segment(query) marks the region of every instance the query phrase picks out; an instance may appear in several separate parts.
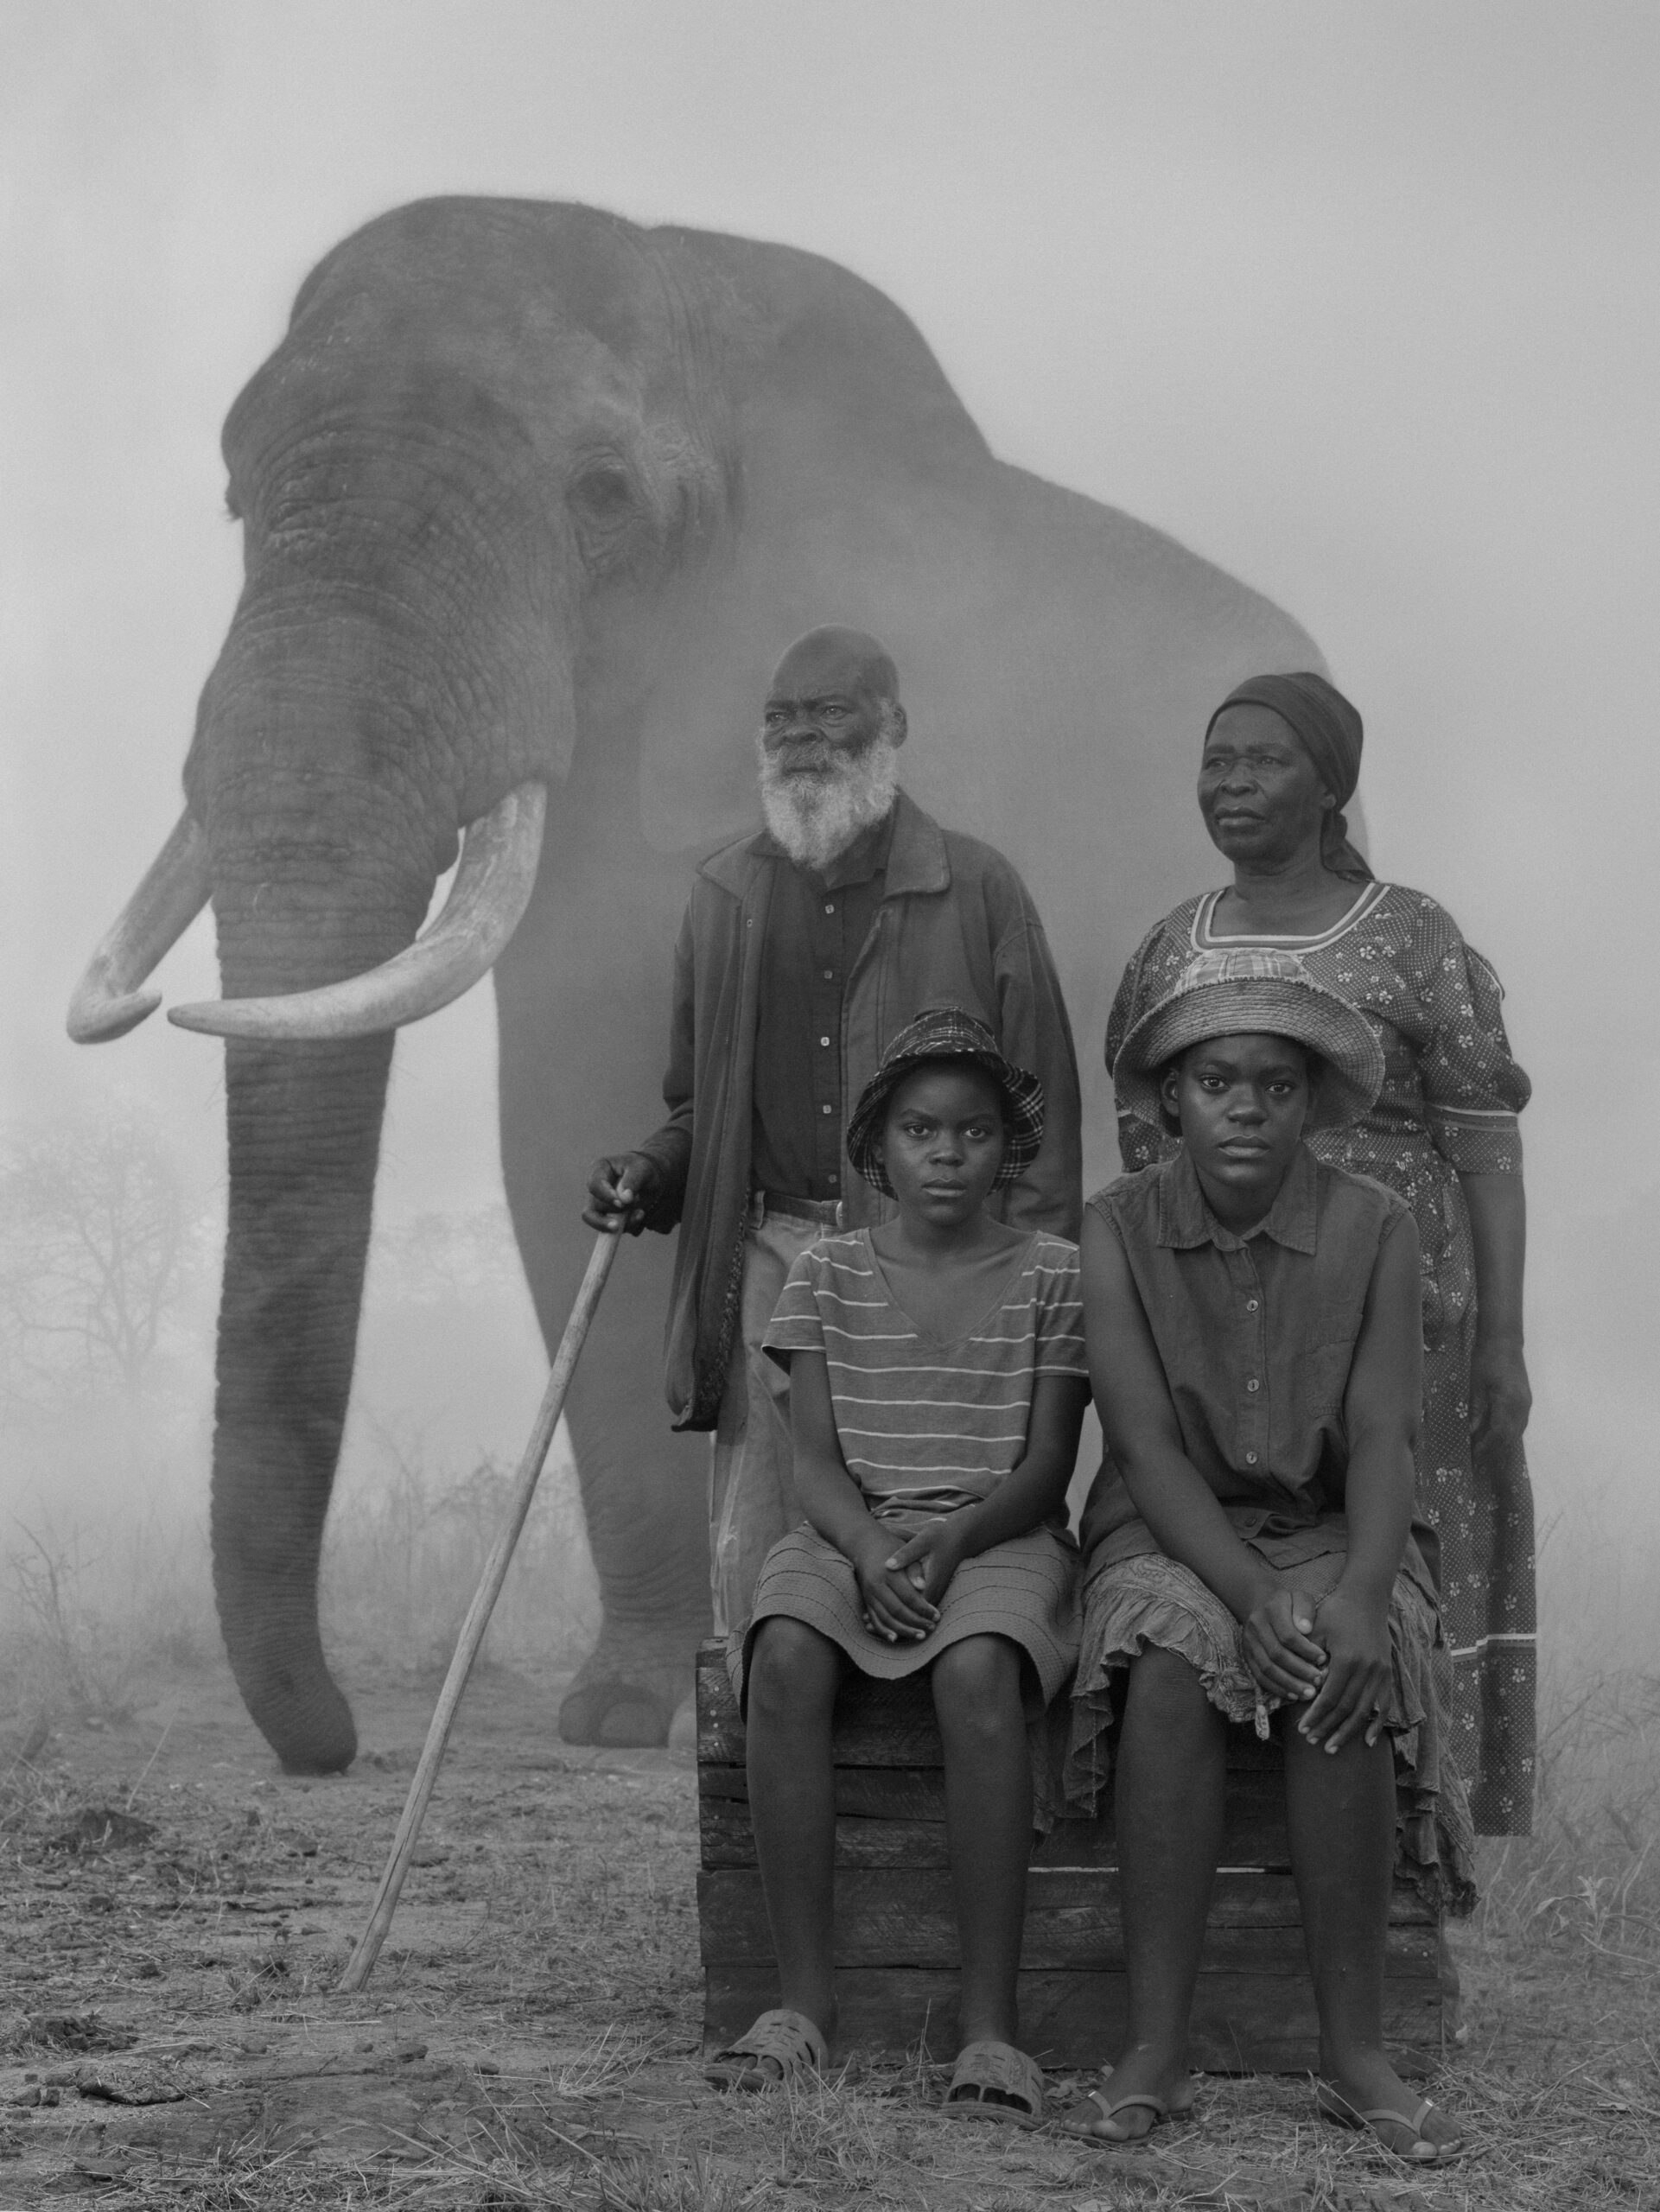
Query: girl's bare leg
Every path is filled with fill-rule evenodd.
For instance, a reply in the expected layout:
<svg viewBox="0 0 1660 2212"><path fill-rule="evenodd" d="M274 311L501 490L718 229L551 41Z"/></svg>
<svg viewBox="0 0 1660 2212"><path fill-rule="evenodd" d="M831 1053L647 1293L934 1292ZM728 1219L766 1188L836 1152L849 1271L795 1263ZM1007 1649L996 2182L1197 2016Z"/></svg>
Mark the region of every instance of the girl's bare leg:
<svg viewBox="0 0 1660 2212"><path fill-rule="evenodd" d="M1109 2106L1129 2095L1148 2096L1170 2110L1182 2110L1192 2101L1187 2082L1189 2019L1223 1830L1226 1722L1207 1700L1195 1669L1174 1653L1150 1649L1131 1664L1117 1754L1115 1805L1129 1999L1129 2031L1124 2050L1100 2093ZM1157 2113L1148 2105L1131 2106L1110 2120L1088 2100L1067 2115L1070 2130L1110 2140L1136 2139L1154 2126Z"/></svg>
<svg viewBox="0 0 1660 2212"><path fill-rule="evenodd" d="M836 2006L831 1961L835 1815L831 1738L835 1698L847 1662L836 1645L805 1624L775 1616L760 1624L752 1648L747 1702L747 1764L751 1816L779 1972L781 2006L806 2014L830 2043L834 2040Z"/></svg>
<svg viewBox="0 0 1660 2212"><path fill-rule="evenodd" d="M1292 1863L1301 1900L1305 1942L1320 2018L1321 2074L1356 2113L1383 2108L1412 2115L1421 2099L1399 2078L1386 2054L1383 2030L1383 1980L1395 1846L1395 1785L1392 1750L1386 1737L1370 1747L1353 1738L1336 1754L1312 1746L1290 1724L1284 1728L1288 1819ZM1439 2144L1461 2133L1451 2116L1436 2109L1425 2120L1424 2136ZM1406 2156L1413 2139L1409 2129L1389 2145Z"/></svg>
<svg viewBox="0 0 1660 2212"><path fill-rule="evenodd" d="M1032 1841L1032 1789L1030 1759L1021 1691L1021 1652L1007 1638L986 1634L950 1645L934 1663L931 1681L944 1749L947 1829L962 1964L960 2022L962 2041L1017 2041L1016 1979L1023 1928L1027 1866Z"/></svg>

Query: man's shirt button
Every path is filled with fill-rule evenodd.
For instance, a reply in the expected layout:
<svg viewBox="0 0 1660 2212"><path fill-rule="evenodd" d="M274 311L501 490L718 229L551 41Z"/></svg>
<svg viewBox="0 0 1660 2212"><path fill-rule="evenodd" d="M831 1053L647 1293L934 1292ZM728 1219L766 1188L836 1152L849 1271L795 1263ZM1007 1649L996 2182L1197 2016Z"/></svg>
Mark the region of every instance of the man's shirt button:
<svg viewBox="0 0 1660 2212"><path fill-rule="evenodd" d="M827 969L823 971L824 980L830 981L834 981L834 969Z"/></svg>
<svg viewBox="0 0 1660 2212"><path fill-rule="evenodd" d="M1260 1388L1259 1379L1252 1377L1247 1381L1245 1387L1249 1393L1256 1393Z"/></svg>
<svg viewBox="0 0 1660 2212"><path fill-rule="evenodd" d="M834 901L826 901L824 907L824 911L827 915L833 915L836 910Z"/></svg>
<svg viewBox="0 0 1660 2212"><path fill-rule="evenodd" d="M820 1036L819 1042L821 1047L828 1048L832 1041L828 1035Z"/></svg>
<svg viewBox="0 0 1660 2212"><path fill-rule="evenodd" d="M1247 1300L1246 1311L1253 1313L1258 1310L1259 1301L1256 1297Z"/></svg>
<svg viewBox="0 0 1660 2212"><path fill-rule="evenodd" d="M832 1107L826 1103L821 1108L822 1114L828 1116L832 1113ZM1249 1387L1256 1388L1255 1382Z"/></svg>
<svg viewBox="0 0 1660 2212"><path fill-rule="evenodd" d="M1256 1451L1248 1451L1245 1454L1246 1465L1254 1465L1257 1463L1258 1456Z"/></svg>

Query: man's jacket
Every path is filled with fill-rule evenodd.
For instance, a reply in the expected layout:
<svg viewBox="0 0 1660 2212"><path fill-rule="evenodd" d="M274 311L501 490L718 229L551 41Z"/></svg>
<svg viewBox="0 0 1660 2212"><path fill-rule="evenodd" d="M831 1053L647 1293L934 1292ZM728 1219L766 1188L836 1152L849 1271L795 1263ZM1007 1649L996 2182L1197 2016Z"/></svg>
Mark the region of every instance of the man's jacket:
<svg viewBox="0 0 1660 2212"><path fill-rule="evenodd" d="M1080 1099L1071 1028L1043 927L1021 880L1002 855L976 839L944 830L901 792L877 917L847 979L841 1041L844 1113L850 1113L891 1037L929 1006L951 1003L981 1015L997 1036L1006 1057L1039 1075L1046 1094L1045 1141L1031 1169L993 1203L1001 1218L1076 1239L1081 1221ZM663 1170L664 1187L646 1225L662 1231L681 1225L666 1332L665 1389L676 1428L714 1428L740 1319L745 1217L751 1192L752 1096L761 958L776 869L788 864L767 834L760 832L718 851L700 867L677 944L669 1066L663 1089L670 1119L642 1147ZM875 1224L895 1209L849 1169L844 1186L847 1225Z"/></svg>

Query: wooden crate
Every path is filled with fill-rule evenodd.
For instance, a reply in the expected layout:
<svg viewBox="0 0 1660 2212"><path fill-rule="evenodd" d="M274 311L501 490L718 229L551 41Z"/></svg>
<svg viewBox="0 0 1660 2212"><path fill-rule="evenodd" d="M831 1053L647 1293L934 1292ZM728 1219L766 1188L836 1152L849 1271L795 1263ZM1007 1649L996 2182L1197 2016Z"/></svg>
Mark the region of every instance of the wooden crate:
<svg viewBox="0 0 1660 2212"><path fill-rule="evenodd" d="M855 1675L844 1687L836 1717L836 1961L843 2045L898 2055L925 2038L936 2056L951 2053L957 2038L957 1941L946 1856L940 1745L925 1678L883 1684ZM1236 1730L1231 1738L1225 1838L1193 2018L1194 2063L1212 2071L1305 2072L1317 2064L1317 2027L1287 1847L1280 1752ZM1063 1821L1033 1851L1019 1994L1023 2046L1047 2067L1096 2066L1116 2055L1125 2033L1125 1991L1116 1848L1110 1813L1096 1822ZM747 1805L743 1730L719 1643L704 1644L698 1661L699 1920L706 1988L704 2047L718 2049L777 1999L775 1970ZM1437 1914L1402 1884L1392 1899L1384 2024L1397 2066L1421 2074L1440 2057L1441 2033Z"/></svg>

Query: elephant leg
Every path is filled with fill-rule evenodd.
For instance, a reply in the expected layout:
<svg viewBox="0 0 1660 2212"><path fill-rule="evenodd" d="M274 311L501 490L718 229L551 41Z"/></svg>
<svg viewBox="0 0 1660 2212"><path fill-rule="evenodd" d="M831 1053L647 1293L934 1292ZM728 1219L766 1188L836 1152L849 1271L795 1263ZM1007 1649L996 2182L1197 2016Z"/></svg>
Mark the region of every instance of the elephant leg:
<svg viewBox="0 0 1660 2212"><path fill-rule="evenodd" d="M559 1341L593 1239L580 1220L589 1164L625 1131L650 1126L659 1108L671 945L685 890L680 870L640 848L562 850L556 823L538 893L495 974L499 1020L502 1159L507 1200L544 1338L550 1351ZM674 1259L674 1239L652 1234L624 1241L576 1372L567 1410L603 1609L600 1635L563 1704L559 1729L566 1741L621 1745L665 1743L677 1707L690 1694L696 1643L709 1632L708 1437L673 1432L664 1394L663 1335Z"/></svg>
<svg viewBox="0 0 1660 2212"><path fill-rule="evenodd" d="M661 1302L630 1283L630 1293L599 1315L584 1350L567 1408L603 1608L601 1635L563 1703L558 1726L565 1741L621 1746L664 1744L677 1707L691 1694L696 1644L709 1630L709 1579L707 1536L708 1438L672 1433L662 1395ZM620 1287L642 1262L658 1257L632 1246L620 1255L612 1285Z"/></svg>
<svg viewBox="0 0 1660 2212"><path fill-rule="evenodd" d="M663 1321L673 1258L669 1239L628 1239L618 1257L576 1368L566 1408L602 1606L601 1632L563 1703L558 1726L565 1741L615 1745L663 1745L677 1707L691 1692L696 1649L709 1622L707 1515L709 1443L706 1435L673 1433L663 1391ZM580 1222L581 1186L539 1147L545 1123L532 1124L528 1141L504 1119L504 1164L510 1205L544 1339L551 1351L560 1339L591 1241Z"/></svg>

